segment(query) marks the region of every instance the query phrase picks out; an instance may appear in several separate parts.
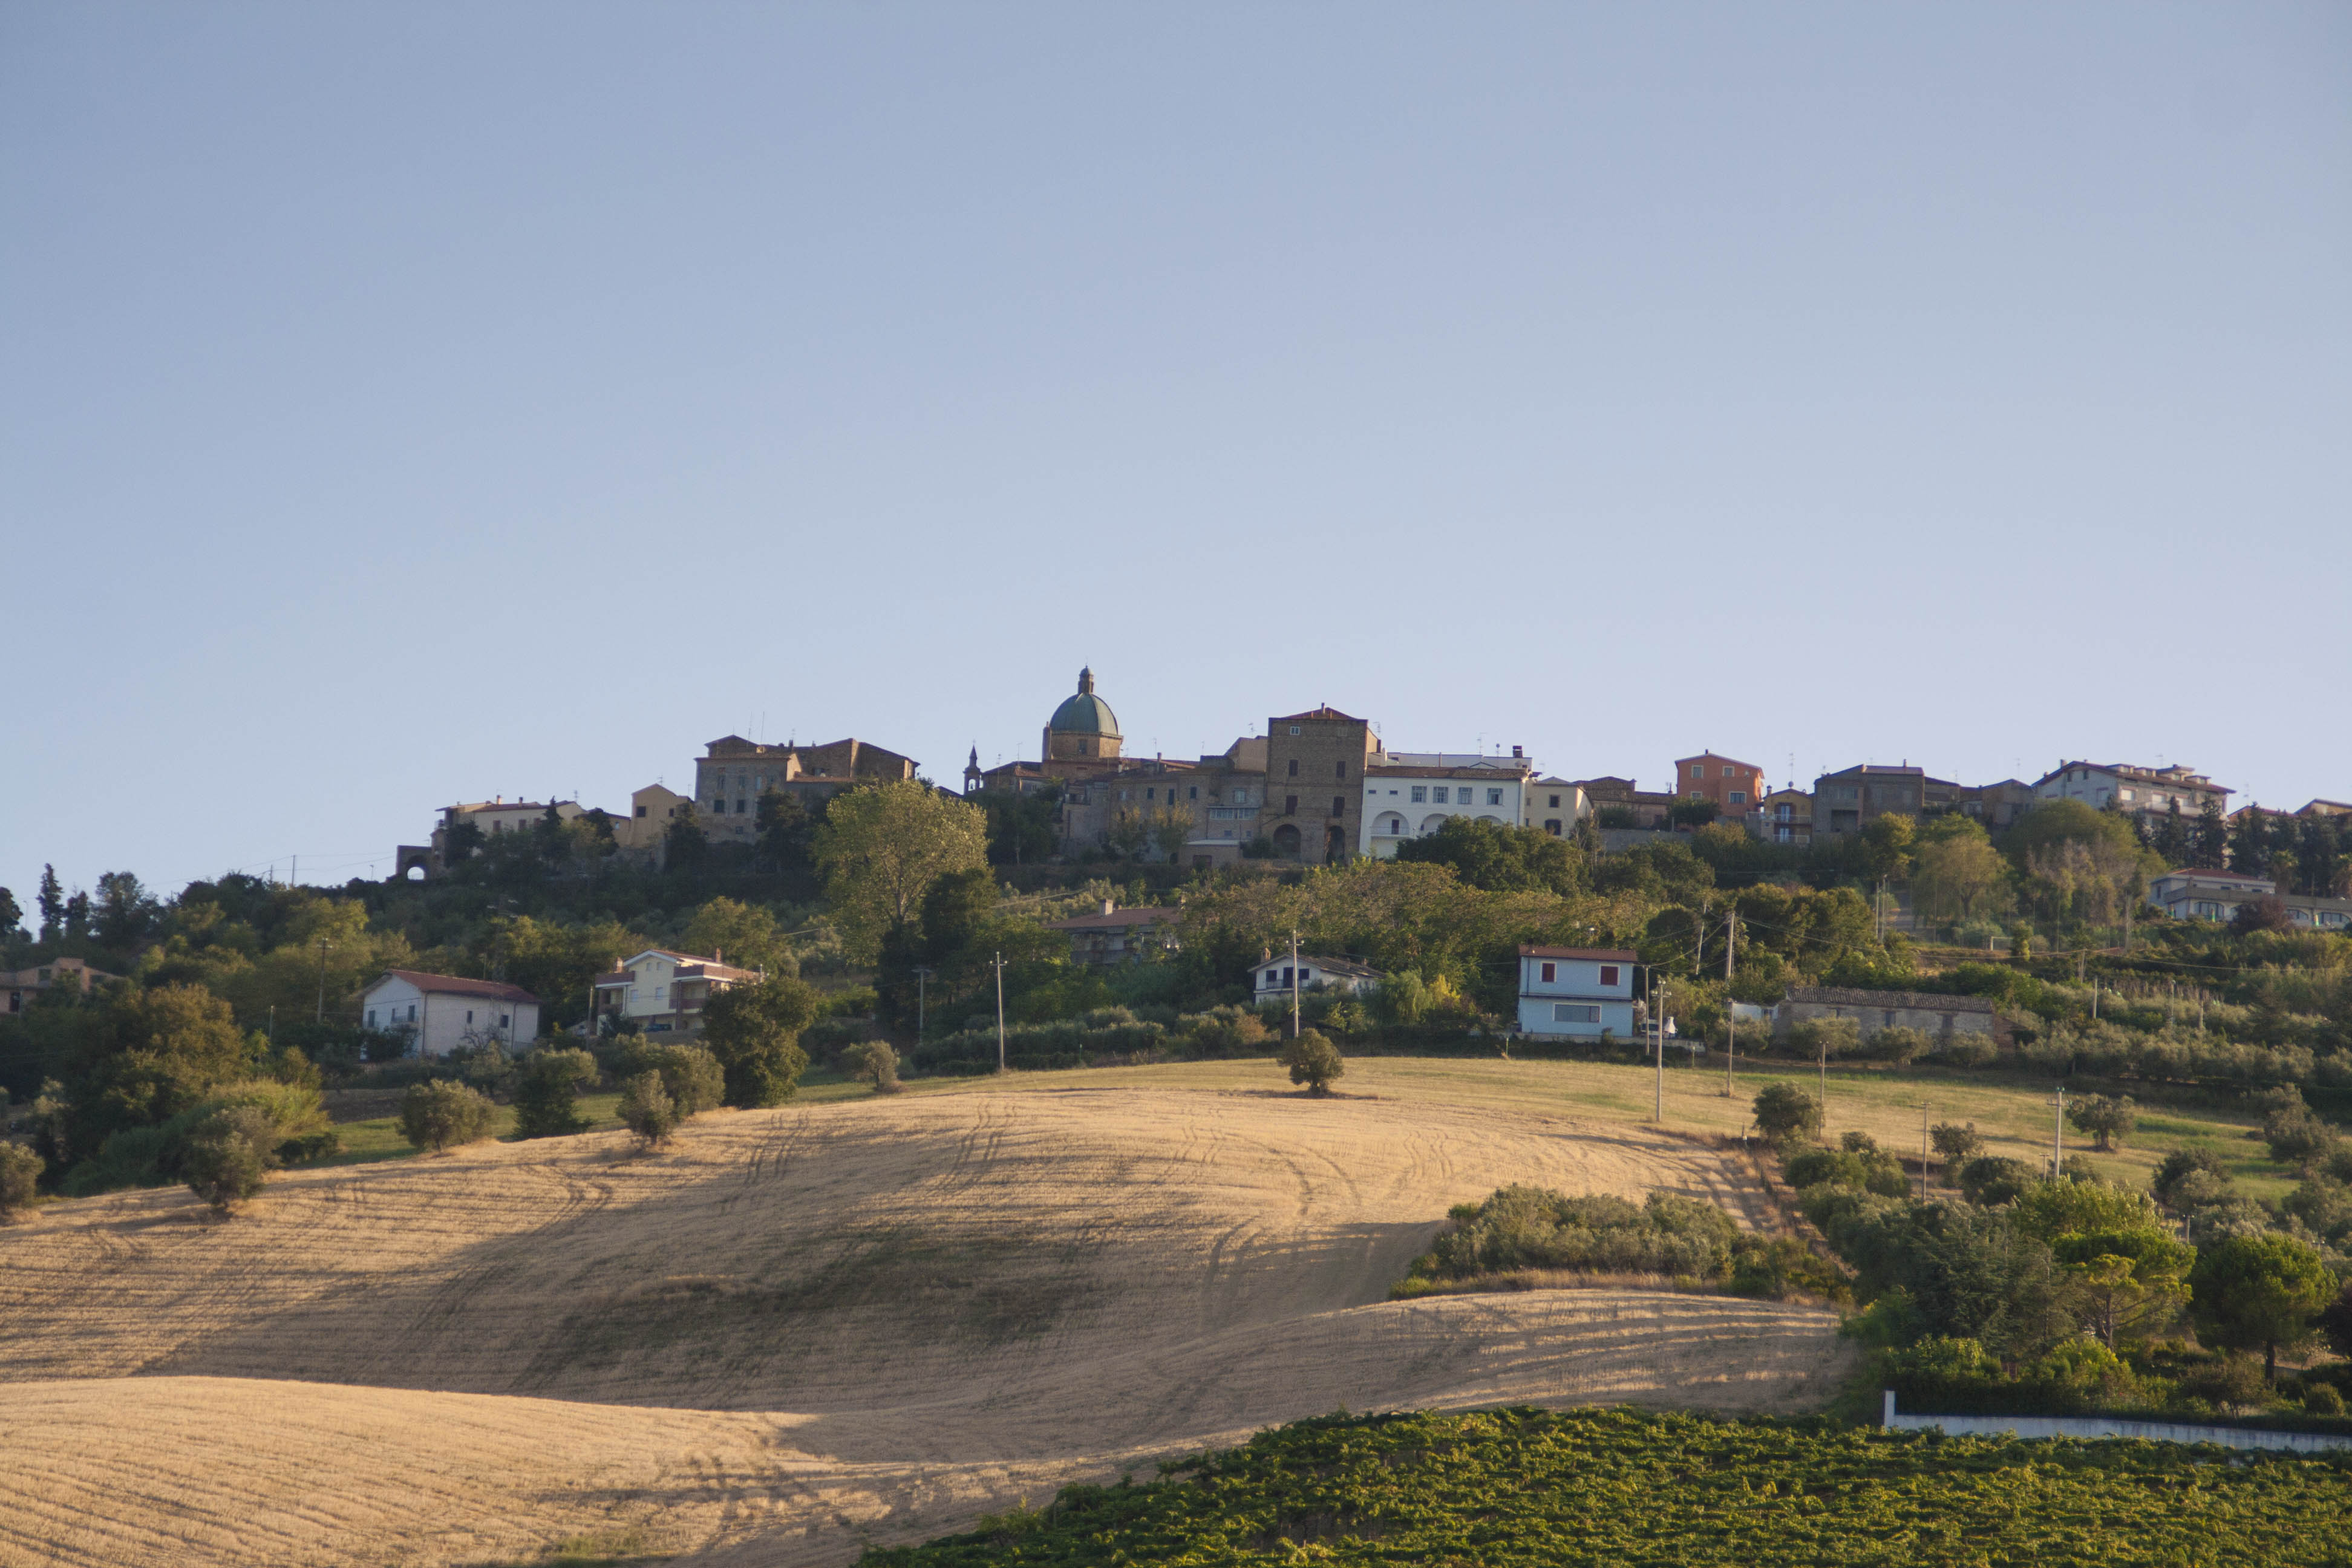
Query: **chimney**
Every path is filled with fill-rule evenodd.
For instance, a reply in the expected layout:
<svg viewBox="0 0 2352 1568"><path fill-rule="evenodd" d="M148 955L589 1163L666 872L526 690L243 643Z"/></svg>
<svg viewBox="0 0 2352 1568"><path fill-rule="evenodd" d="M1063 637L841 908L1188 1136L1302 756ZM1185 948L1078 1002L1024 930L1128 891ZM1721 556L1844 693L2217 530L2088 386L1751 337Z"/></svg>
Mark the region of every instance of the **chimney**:
<svg viewBox="0 0 2352 1568"><path fill-rule="evenodd" d="M1511 753L1514 759L1524 759L1524 753L1522 746L1515 744L1512 748Z"/></svg>
<svg viewBox="0 0 2352 1568"><path fill-rule="evenodd" d="M1112 914L1116 908L1116 900L1106 898L1101 902L1100 914L1107 916Z"/></svg>

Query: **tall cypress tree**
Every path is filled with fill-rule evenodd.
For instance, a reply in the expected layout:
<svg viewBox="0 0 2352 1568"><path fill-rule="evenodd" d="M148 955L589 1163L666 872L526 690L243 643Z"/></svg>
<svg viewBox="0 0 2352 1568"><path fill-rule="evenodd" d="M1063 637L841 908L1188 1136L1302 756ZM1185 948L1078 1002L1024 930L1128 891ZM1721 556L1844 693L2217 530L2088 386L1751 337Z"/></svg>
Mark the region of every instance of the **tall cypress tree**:
<svg viewBox="0 0 2352 1568"><path fill-rule="evenodd" d="M2191 847L2193 864L2201 868L2219 869L2223 868L2227 848L2227 826L2217 798L2208 795L2200 806Z"/></svg>
<svg viewBox="0 0 2352 1568"><path fill-rule="evenodd" d="M2297 848L2297 892L2315 897L2331 897L2335 893L2342 870L2342 839L2334 824L2326 817L2313 816L2302 820Z"/></svg>
<svg viewBox="0 0 2352 1568"><path fill-rule="evenodd" d="M37 897L37 901L42 915L39 940L45 942L57 941L61 933L66 900L62 887L51 865L45 865Z"/></svg>
<svg viewBox="0 0 2352 1568"><path fill-rule="evenodd" d="M2154 847L2169 866L2178 867L2189 860L2189 842L2188 826L2184 820L2176 796L2155 835Z"/></svg>
<svg viewBox="0 0 2352 1568"><path fill-rule="evenodd" d="M2269 817L2257 805L2251 805L2241 812L2231 831L2229 858L2230 868L2243 875L2263 876L2269 863L2271 830Z"/></svg>

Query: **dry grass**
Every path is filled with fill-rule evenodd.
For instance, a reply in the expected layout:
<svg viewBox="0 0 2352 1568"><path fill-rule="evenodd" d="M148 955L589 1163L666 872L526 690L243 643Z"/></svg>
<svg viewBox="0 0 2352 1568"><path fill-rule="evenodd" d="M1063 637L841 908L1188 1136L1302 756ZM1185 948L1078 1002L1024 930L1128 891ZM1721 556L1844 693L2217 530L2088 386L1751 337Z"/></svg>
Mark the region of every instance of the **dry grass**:
<svg viewBox="0 0 2352 1568"><path fill-rule="evenodd" d="M470 1148L442 1157L287 1173L237 1221L205 1225L184 1192L139 1192L54 1205L0 1241L0 1563L457 1563L526 1560L562 1539L600 1532L703 1562L845 1563L866 1539L899 1541L960 1526L982 1510L1308 1414L1350 1409L1620 1400L1733 1410L1783 1410L1814 1404L1850 1363L1829 1315L1798 1307L1628 1289L1382 1300L1449 1206L1518 1180L1574 1191L1687 1193L1768 1219L1752 1171L1706 1142L1539 1108L1565 1102L1558 1065L1360 1061L1334 1101L1278 1092L1264 1062L1060 1074L699 1120L665 1153L636 1157L621 1133Z"/></svg>

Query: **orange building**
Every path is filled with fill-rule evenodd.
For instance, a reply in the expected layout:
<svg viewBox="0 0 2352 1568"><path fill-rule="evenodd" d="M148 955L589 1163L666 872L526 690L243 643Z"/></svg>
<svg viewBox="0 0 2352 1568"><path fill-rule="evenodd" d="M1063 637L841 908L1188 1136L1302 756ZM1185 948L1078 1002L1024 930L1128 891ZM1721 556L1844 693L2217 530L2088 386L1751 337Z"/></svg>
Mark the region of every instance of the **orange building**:
<svg viewBox="0 0 2352 1568"><path fill-rule="evenodd" d="M1675 782L1672 793L1681 799L1703 798L1713 803L1723 816L1738 822L1758 807L1765 792L1762 770L1753 764L1709 752L1678 760L1674 766Z"/></svg>

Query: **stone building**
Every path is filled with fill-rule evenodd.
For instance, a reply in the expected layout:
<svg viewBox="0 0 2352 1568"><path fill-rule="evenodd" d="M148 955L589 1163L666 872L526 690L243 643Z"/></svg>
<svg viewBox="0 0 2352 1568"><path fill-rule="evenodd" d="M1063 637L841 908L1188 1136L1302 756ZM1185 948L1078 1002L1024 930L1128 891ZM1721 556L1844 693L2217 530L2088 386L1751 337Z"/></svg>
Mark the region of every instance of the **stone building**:
<svg viewBox="0 0 2352 1568"><path fill-rule="evenodd" d="M1906 765L1862 764L1819 776L1813 789L1812 835L1816 841L1856 833L1881 815L1896 814L1916 816L1926 808L1926 776L1922 768Z"/></svg>
<svg viewBox="0 0 2352 1568"><path fill-rule="evenodd" d="M1303 712L1269 719L1267 738L1266 805L1261 820L1278 858L1335 863L1353 856L1363 840L1364 778L1377 748L1370 723L1324 705Z"/></svg>
<svg viewBox="0 0 2352 1568"><path fill-rule="evenodd" d="M821 816L833 795L865 783L909 781L918 775L914 759L853 738L811 746L762 744L731 735L709 742L704 757L698 760L695 803L702 827L713 842L751 842L755 837L759 795L771 789L797 797L811 816Z"/></svg>
<svg viewBox="0 0 2352 1568"><path fill-rule="evenodd" d="M1799 1022L1823 1017L1847 1017L1854 1019L1864 1041L1885 1028L1899 1026L1916 1029L1931 1036L1972 1033L1992 1037L2000 1034L1995 1004L1986 997L1817 986L1792 986L1774 1013L1774 1037L1785 1038L1790 1027Z"/></svg>

